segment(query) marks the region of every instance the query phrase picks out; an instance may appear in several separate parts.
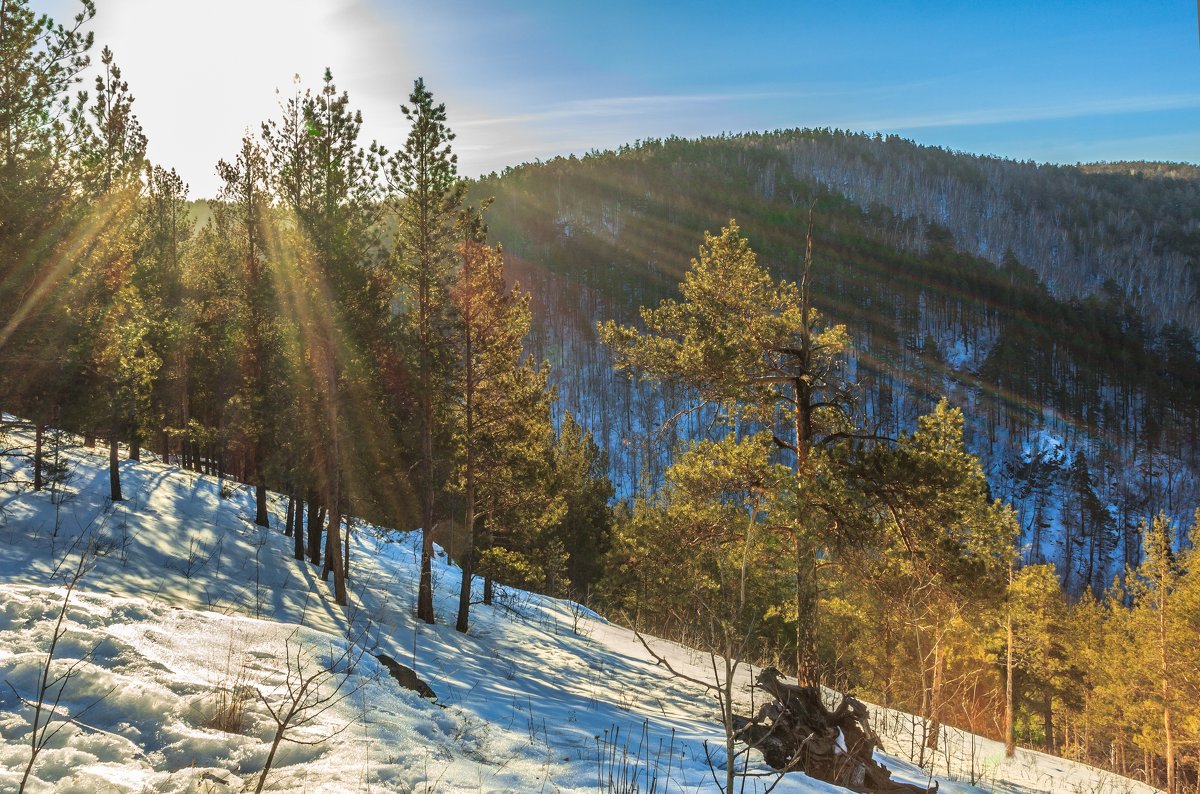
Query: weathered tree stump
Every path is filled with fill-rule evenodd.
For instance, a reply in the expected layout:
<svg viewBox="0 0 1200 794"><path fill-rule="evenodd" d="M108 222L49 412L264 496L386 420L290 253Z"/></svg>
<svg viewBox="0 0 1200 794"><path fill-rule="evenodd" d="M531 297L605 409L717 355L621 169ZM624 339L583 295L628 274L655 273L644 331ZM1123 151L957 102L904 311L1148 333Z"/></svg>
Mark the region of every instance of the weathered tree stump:
<svg viewBox="0 0 1200 794"><path fill-rule="evenodd" d="M774 699L762 707L755 718L735 717L737 738L750 747L759 750L768 764L780 772L802 771L812 777L856 791L872 794L933 794L939 786L927 788L892 781L890 771L873 759L873 750L881 743L870 726L866 705L847 695L833 712L829 711L822 701L819 689L784 683L775 668L765 668L758 678L758 686L770 694Z"/></svg>

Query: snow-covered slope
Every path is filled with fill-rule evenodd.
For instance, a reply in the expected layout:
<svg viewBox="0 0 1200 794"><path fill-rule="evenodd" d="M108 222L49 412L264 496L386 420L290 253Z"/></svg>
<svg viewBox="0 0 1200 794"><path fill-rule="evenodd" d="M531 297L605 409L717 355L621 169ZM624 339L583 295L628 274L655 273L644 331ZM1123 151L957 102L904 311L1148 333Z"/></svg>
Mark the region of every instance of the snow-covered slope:
<svg viewBox="0 0 1200 794"><path fill-rule="evenodd" d="M15 790L29 761L33 705L66 590L63 583L92 541L99 554L70 597L50 674L66 681L49 739L33 770L27 791L235 791L255 787L277 730L274 718L302 677L316 676L318 704L300 712L306 723L289 731L276 756L265 788L280 791L554 792L615 791L651 791L716 791L704 743L718 752L722 741L715 700L656 665L631 632L569 602L506 589L495 607L475 606L470 634L414 622L417 538L356 524L351 543L351 607L339 609L313 566L291 559L291 539L253 525L252 495L244 488L154 462L122 463L126 502L108 504L105 455L74 447L66 455L72 481L57 495L0 485L0 790ZM978 791L965 780L998 792L1152 790L1081 765L1025 751L1005 762L1001 745L963 735L951 736L936 773L942 791ZM899 759L910 746L911 718L877 710L878 725L894 757L879 756L900 780L925 783L929 773ZM414 669L438 693L438 704L398 686L374 656L383 653ZM434 569L438 616L452 619L458 572L440 559ZM704 677L708 659L669 642L651 641L678 668ZM793 772L774 791L817 792L841 790ZM756 778L744 790L762 792L773 778ZM273 518L280 527L282 502L275 500Z"/></svg>

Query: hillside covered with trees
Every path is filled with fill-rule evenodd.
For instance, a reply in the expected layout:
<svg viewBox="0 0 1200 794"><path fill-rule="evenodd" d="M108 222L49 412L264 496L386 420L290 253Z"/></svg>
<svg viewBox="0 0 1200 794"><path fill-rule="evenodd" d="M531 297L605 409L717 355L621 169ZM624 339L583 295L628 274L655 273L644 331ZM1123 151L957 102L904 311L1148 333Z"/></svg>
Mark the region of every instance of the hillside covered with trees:
<svg viewBox="0 0 1200 794"><path fill-rule="evenodd" d="M1034 205L1074 213L1090 194L1125 195L1132 211L1178 218L1179 255L1196 236L1185 216L1198 205L1185 197L1197 185L1186 167L1171 177L1121 176L979 158L861 136L819 130L696 140L651 141L622 150L523 166L483 180L473 190L497 199L490 220L492 238L504 243L512 271L535 293L534 350L556 364L560 401L606 443L620 492L631 495L645 478L661 478L665 461L660 452L643 448L637 438L676 412L683 397L667 389L648 390L614 373L607 352L594 341L593 324L613 317L633 321L639 307L673 295L700 236L736 218L766 267L776 276L796 281L802 269L810 207L813 213L812 301L815 307L848 329L847 374L856 391L852 411L879 436L897 437L946 395L966 413L966 445L982 460L992 493L1019 507L1025 561L1056 563L1071 593L1090 586L1097 593L1139 555L1138 521L1160 508L1185 524L1200 496L1200 364L1195 331L1179 323L1159 324L1138 308L1138 298L1111 281L1086 294L1068 298L1013 252L1045 221ZM961 234L913 205L927 197L933 165L952 173L978 173L985 165L998 176L976 180L1001 194L1018 182L1033 203L1024 214L1011 210L990 244L999 262L962 252ZM1130 254L1156 286L1171 283L1171 264L1146 250ZM1130 236L1064 222L1054 226L1123 247ZM875 202L869 210L850 198L866 187L896 195L894 207ZM1082 283L1083 265L1066 262L1054 271L1056 284ZM865 150L879 153L869 174L841 169ZM682 439L698 433L706 420L694 416L690 425L671 429ZM946 188L949 205L961 205L972 197ZM793 162L790 153L803 150L811 159ZM837 188L827 187L829 173L839 173ZM1197 259L1183 258L1185 272Z"/></svg>

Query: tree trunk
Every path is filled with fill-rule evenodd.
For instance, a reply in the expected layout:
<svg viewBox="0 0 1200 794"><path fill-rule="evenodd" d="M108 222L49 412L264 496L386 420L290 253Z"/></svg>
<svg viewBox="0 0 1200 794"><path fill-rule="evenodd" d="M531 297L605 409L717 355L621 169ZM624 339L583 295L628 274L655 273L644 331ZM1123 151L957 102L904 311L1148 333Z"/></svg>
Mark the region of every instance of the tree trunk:
<svg viewBox="0 0 1200 794"><path fill-rule="evenodd" d="M942 708L945 658L940 635L935 641L934 650L934 663L929 698L929 718L930 730L926 737L926 747L931 750L936 751L939 745L941 723L940 719Z"/></svg>
<svg viewBox="0 0 1200 794"><path fill-rule="evenodd" d="M1054 732L1053 703L1051 695L1046 694L1042 703L1042 710L1045 751L1049 754L1054 754L1056 746Z"/></svg>
<svg viewBox="0 0 1200 794"><path fill-rule="evenodd" d="M1014 632L1011 612L1010 608L1006 618L1006 663L1005 667L1006 675L1005 726L1005 756L1011 759L1015 754L1014 698L1014 683L1013 679L1014 667L1013 656Z"/></svg>
<svg viewBox="0 0 1200 794"><path fill-rule="evenodd" d="M310 562L315 566L321 563L321 548L322 530L326 508L322 505L314 506L314 502L310 501L309 507L308 542L308 550Z"/></svg>
<svg viewBox="0 0 1200 794"><path fill-rule="evenodd" d="M305 505L298 493L294 497L296 508L296 512L294 530L294 558L299 561L305 560L305 525L304 521L305 509Z"/></svg>
<svg viewBox="0 0 1200 794"><path fill-rule="evenodd" d="M110 499L114 502L123 501L120 477L118 450L118 444L116 436L116 427L114 426L110 432L109 449Z"/></svg>
<svg viewBox="0 0 1200 794"><path fill-rule="evenodd" d="M293 537L295 515L295 501L293 497L289 495L288 499L284 533L285 537Z"/></svg>
<svg viewBox="0 0 1200 794"><path fill-rule="evenodd" d="M35 423L35 443L34 466L34 476L33 487L34 491L40 491L43 487L43 447L45 426L39 423Z"/></svg>
<svg viewBox="0 0 1200 794"><path fill-rule="evenodd" d="M259 474L253 477L258 482L254 486L254 523L261 527L270 528L271 523L270 518L266 513L266 487L263 483L263 475Z"/></svg>
<svg viewBox="0 0 1200 794"><path fill-rule="evenodd" d="M456 630L462 633L468 632L471 588L473 573L475 507L474 410L474 376L473 355L471 334L468 321L468 331L466 337L465 423L466 427L465 449L465 547L460 554L461 578Z"/></svg>
<svg viewBox="0 0 1200 794"><path fill-rule="evenodd" d="M1164 747L1166 767L1166 791L1170 794L1176 794L1175 756L1174 739L1172 729L1172 716L1170 706L1170 690L1168 658L1167 605L1167 589L1169 585L1164 576L1158 583L1158 605L1160 652L1161 692L1163 704Z"/></svg>
<svg viewBox="0 0 1200 794"><path fill-rule="evenodd" d="M469 612L474 560L474 490L470 475L468 473L468 491L466 503L466 532L465 548L460 553L461 576L459 600L456 630L463 633L467 633L469 626Z"/></svg>
<svg viewBox="0 0 1200 794"><path fill-rule="evenodd" d="M735 778L737 771L737 755L735 743L735 730L733 721L734 695L734 669L733 662L736 652L733 643L726 641L724 651L725 680L721 682L722 692L721 703L726 739L726 780L724 790L727 794L732 794L735 790Z"/></svg>
<svg viewBox="0 0 1200 794"><path fill-rule="evenodd" d="M272 740L272 744L262 770L255 790L255 794L259 794L262 792L268 772L271 770L275 756L283 738L285 731L285 726L280 724Z"/></svg>
<svg viewBox="0 0 1200 794"><path fill-rule="evenodd" d="M331 500L334 504L329 511L328 527L327 532L330 538L330 547L327 553L327 565L333 571L335 602L340 605L345 606L348 602L346 586L345 571L341 557L340 529L341 517L337 507L339 496L336 487L333 492Z"/></svg>
<svg viewBox="0 0 1200 794"><path fill-rule="evenodd" d="M494 595L494 582L489 572L484 574L483 599L483 604L489 606L493 605ZM489 550L493 547L494 539L491 529L485 521L483 536L483 541L485 548Z"/></svg>
<svg viewBox="0 0 1200 794"><path fill-rule="evenodd" d="M423 423L421 436L422 452L422 541L417 608L417 618L431 625L436 621L433 605L431 560L433 555L433 541L432 537L434 514L433 464L432 441L432 403L427 391L422 398L422 409Z"/></svg>
<svg viewBox="0 0 1200 794"><path fill-rule="evenodd" d="M883 615L884 622L883 649L882 647L884 668L883 673L883 705L885 709L891 709L892 703L893 677L894 673L893 622L890 615Z"/></svg>
<svg viewBox="0 0 1200 794"><path fill-rule="evenodd" d="M333 542L333 533L326 532L324 559L321 571L321 580L328 583L328 575L331 569L331 561L334 556L331 549L331 545ZM330 518L332 522L333 517L331 514ZM340 522L340 516L337 520Z"/></svg>
<svg viewBox="0 0 1200 794"><path fill-rule="evenodd" d="M819 686L819 674L816 662L814 626L816 618L815 589L815 560L797 532L794 540L795 556L795 604L797 612L796 639L796 677L799 684L805 686Z"/></svg>
<svg viewBox="0 0 1200 794"><path fill-rule="evenodd" d="M341 557L340 531L341 515L341 469L339 405L339 380L332 342L327 340L324 352L325 357L326 409L329 437L326 447L322 450L325 455L325 484L328 490L327 532L328 544L326 564L334 573L335 602L342 607L347 604L345 572Z"/></svg>

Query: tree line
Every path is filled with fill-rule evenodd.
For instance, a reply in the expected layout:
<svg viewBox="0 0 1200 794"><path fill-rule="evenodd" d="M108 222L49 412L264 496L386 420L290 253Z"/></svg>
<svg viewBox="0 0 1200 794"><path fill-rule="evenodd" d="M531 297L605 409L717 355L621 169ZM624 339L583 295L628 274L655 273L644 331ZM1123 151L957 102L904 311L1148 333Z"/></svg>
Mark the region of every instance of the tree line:
<svg viewBox="0 0 1200 794"><path fill-rule="evenodd" d="M0 12L2 190L0 201L0 407L34 429L34 490L54 475L43 447L51 428L73 431L108 448L110 500L122 501L121 464L152 450L161 460L252 485L257 525L270 524L268 491L287 495L285 533L294 538L295 558L320 566L340 605L348 601L350 512L388 526L421 528L423 538L417 615L435 621L430 572L434 530L452 526L463 576L456 626L468 630L473 577L504 580L565 593L596 578L591 553L606 542L609 491L602 454L589 435L569 419L552 422L548 366L523 351L531 323L528 293L506 279L501 249L486 243L485 202L467 203L444 107L418 78L403 107L411 129L394 150L361 138L362 117L328 70L315 88L297 85L268 120L215 167L222 184L216 200L195 203L175 170L150 162L132 92L111 50L103 48L91 90L77 90L91 67L93 3L88 0L68 25L34 13L25 2L6 2Z"/></svg>

